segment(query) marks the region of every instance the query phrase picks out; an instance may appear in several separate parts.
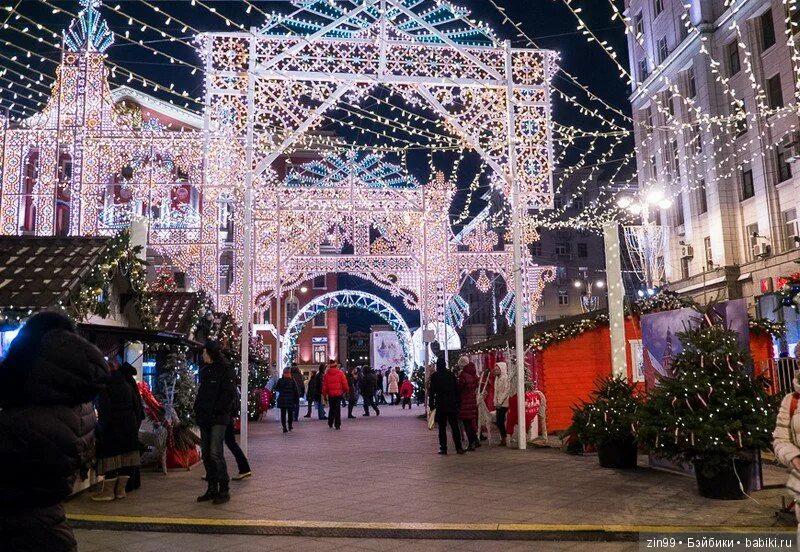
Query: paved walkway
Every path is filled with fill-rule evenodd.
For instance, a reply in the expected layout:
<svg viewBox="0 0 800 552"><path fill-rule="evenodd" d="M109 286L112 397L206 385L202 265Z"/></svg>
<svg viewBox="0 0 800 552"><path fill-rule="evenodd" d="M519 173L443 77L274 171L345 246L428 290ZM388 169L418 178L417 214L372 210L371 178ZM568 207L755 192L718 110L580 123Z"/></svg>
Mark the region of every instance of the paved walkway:
<svg viewBox="0 0 800 552"><path fill-rule="evenodd" d="M271 412L268 422L251 424L250 457L255 475L243 482L232 482L232 501L222 506L194 502L204 488L202 467L163 474L143 472L142 488L120 502L94 503L84 493L67 502L67 511L82 528L303 535L308 537L384 535L394 527L399 537L481 538L520 538L567 539L564 534L583 531L584 537L600 540L628 540L645 527L769 528L777 526L774 513L780 504L781 488L753 493L753 500L713 501L698 497L693 479L643 468L627 473L599 469L596 457L573 457L552 449L533 448L526 451L486 446L466 455L438 456L436 432L429 432L417 417L422 410L403 411L396 407L384 407L382 416L343 421L342 431L329 430L325 422L301 418L292 433L283 435ZM776 468L766 467L767 484L781 482L784 474ZM448 530L462 531L451 536ZM235 465L229 456L229 468Z"/></svg>

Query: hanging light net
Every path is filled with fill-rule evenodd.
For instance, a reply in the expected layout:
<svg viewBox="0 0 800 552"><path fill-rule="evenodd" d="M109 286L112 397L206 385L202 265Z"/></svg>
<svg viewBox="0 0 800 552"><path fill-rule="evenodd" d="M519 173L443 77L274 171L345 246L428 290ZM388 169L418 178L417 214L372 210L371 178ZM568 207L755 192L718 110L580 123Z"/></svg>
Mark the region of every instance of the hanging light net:
<svg viewBox="0 0 800 552"><path fill-rule="evenodd" d="M635 273L642 282L649 288L664 280L665 274L665 267L664 254L666 246L666 234L664 226L652 224L651 225L623 226L624 235L627 252Z"/></svg>

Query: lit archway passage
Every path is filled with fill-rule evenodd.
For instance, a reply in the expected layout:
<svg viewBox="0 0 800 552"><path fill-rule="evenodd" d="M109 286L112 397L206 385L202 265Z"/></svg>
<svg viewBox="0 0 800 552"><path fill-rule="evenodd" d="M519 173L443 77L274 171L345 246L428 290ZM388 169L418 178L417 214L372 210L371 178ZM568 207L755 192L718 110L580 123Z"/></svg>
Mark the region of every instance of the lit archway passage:
<svg viewBox="0 0 800 552"><path fill-rule="evenodd" d="M401 346L404 357L404 368L409 375L413 369L413 346L411 333L406 323L398 311L387 302L374 295L358 291L343 290L319 296L304 306L290 322L282 340L283 366L290 366L292 352L296 346L297 340L305 325L319 315L333 309L353 308L366 310L381 317L392 329L396 333Z"/></svg>

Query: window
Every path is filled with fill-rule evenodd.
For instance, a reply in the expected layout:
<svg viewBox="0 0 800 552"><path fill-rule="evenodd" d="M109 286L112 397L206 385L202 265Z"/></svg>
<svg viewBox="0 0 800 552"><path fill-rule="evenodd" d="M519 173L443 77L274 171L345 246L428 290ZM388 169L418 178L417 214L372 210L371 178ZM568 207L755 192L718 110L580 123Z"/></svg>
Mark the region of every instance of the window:
<svg viewBox="0 0 800 552"><path fill-rule="evenodd" d="M646 134L650 134L653 129L653 111L651 107L644 108L643 124L645 129Z"/></svg>
<svg viewBox="0 0 800 552"><path fill-rule="evenodd" d="M556 256L569 256L571 251L570 243L560 243L556 245Z"/></svg>
<svg viewBox="0 0 800 552"><path fill-rule="evenodd" d="M585 203L584 205L584 200L582 196L578 196L574 198L573 198L571 202L571 207L574 209L581 211L584 209Z"/></svg>
<svg viewBox="0 0 800 552"><path fill-rule="evenodd" d="M299 310L299 300L293 296L286 300L286 324L288 325L292 319L296 316Z"/></svg>
<svg viewBox="0 0 800 552"><path fill-rule="evenodd" d="M747 119L747 115L744 101L743 99L735 104L736 118L734 124L734 130L736 137L741 136L747 132L748 124Z"/></svg>
<svg viewBox="0 0 800 552"><path fill-rule="evenodd" d="M675 225L678 226L684 225L685 221L684 211L682 197L682 193L679 193L675 200Z"/></svg>
<svg viewBox="0 0 800 552"><path fill-rule="evenodd" d="M313 328L325 328L327 324L327 312L322 312L318 314L313 318Z"/></svg>
<svg viewBox="0 0 800 552"><path fill-rule="evenodd" d="M753 247L757 245L758 243L759 226L758 223L753 223L745 227L746 241L749 245L748 258L752 260L753 258Z"/></svg>
<svg viewBox="0 0 800 552"><path fill-rule="evenodd" d="M690 276L690 258L681 258L681 279L688 279Z"/></svg>
<svg viewBox="0 0 800 552"><path fill-rule="evenodd" d="M708 206L706 184L705 180L700 180L698 188L698 213L701 214L708 212Z"/></svg>
<svg viewBox="0 0 800 552"><path fill-rule="evenodd" d="M558 281L558 283L563 285L564 284L568 283L567 271L566 267L557 267L556 273Z"/></svg>
<svg viewBox="0 0 800 552"><path fill-rule="evenodd" d="M782 93L780 74L777 74L767 80L766 87L767 101L770 109L775 110L783 107L784 105Z"/></svg>
<svg viewBox="0 0 800 552"><path fill-rule="evenodd" d="M554 209L562 209L563 207L563 200L561 196L560 195L556 195L555 197L554 195Z"/></svg>
<svg viewBox="0 0 800 552"><path fill-rule="evenodd" d="M741 171L741 180L742 200L745 200L754 197L754 188L753 173L751 168L748 166Z"/></svg>
<svg viewBox="0 0 800 552"><path fill-rule="evenodd" d="M726 46L729 73L728 76L731 77L739 73L741 69L738 44L736 40L734 40Z"/></svg>
<svg viewBox="0 0 800 552"><path fill-rule="evenodd" d="M634 24L635 38L641 39L644 34L644 29L643 16L640 10L634 17Z"/></svg>
<svg viewBox="0 0 800 552"><path fill-rule="evenodd" d="M563 290L559 290L558 293L558 304L562 306L570 305L569 304L569 297L568 292Z"/></svg>
<svg viewBox="0 0 800 552"><path fill-rule="evenodd" d="M702 132L698 126L694 130L693 134L694 148L695 154L699 155L703 153L703 141Z"/></svg>
<svg viewBox="0 0 800 552"><path fill-rule="evenodd" d="M265 324L270 324L272 319L271 318L271 310L268 308L262 311L262 323Z"/></svg>
<svg viewBox="0 0 800 552"><path fill-rule="evenodd" d="M671 97L667 97L666 101L668 110L670 117L674 118L676 110L675 109L675 97L673 96Z"/></svg>
<svg viewBox="0 0 800 552"><path fill-rule="evenodd" d="M797 218L797 209L790 209L782 213L782 217L784 222L785 232L785 250L789 251L790 250L797 249L800 245L800 235Z"/></svg>
<svg viewBox="0 0 800 552"><path fill-rule="evenodd" d="M542 246L540 242L536 242L536 243L531 244L531 254L538 257L542 256Z"/></svg>
<svg viewBox="0 0 800 552"><path fill-rule="evenodd" d="M654 17L656 17L661 13L664 11L664 1L662 0L654 0Z"/></svg>
<svg viewBox="0 0 800 552"><path fill-rule="evenodd" d="M764 14L759 17L761 33L762 47L762 51L766 50L775 44L776 38L773 21L772 13L771 9L765 12Z"/></svg>
<svg viewBox="0 0 800 552"><path fill-rule="evenodd" d="M639 80L642 82L646 80L649 76L649 72L647 58L639 60L638 65Z"/></svg>
<svg viewBox="0 0 800 552"><path fill-rule="evenodd" d="M588 257L588 247L586 243L578 243L577 246L577 256L580 258L584 258Z"/></svg>
<svg viewBox="0 0 800 552"><path fill-rule="evenodd" d="M545 315L536 315L535 320L537 323L544 322L548 319L547 318Z"/></svg>
<svg viewBox="0 0 800 552"><path fill-rule="evenodd" d="M706 270L713 267L713 253L711 243L711 239L709 235L704 238L704 249L706 265Z"/></svg>
<svg viewBox="0 0 800 552"><path fill-rule="evenodd" d="M680 42L683 42L689 35L689 28L686 23L682 21L678 23L679 27L679 30Z"/></svg>
<svg viewBox="0 0 800 552"><path fill-rule="evenodd" d="M313 363L318 364L327 363L327 344L313 344Z"/></svg>
<svg viewBox="0 0 800 552"><path fill-rule="evenodd" d="M657 40L657 62L660 64L664 62L668 56L669 53L667 44L667 40L666 36L665 36Z"/></svg>
<svg viewBox="0 0 800 552"><path fill-rule="evenodd" d="M695 98L697 94L696 81L694 68L692 67L687 70L687 92L689 98Z"/></svg>
<svg viewBox="0 0 800 552"><path fill-rule="evenodd" d="M680 172L680 165L679 148L677 139L674 139L671 144L672 148L672 170L674 175L676 179L679 179L681 175Z"/></svg>
<svg viewBox="0 0 800 552"><path fill-rule="evenodd" d="M792 33L795 34L800 30L800 5L796 5L794 6L788 5L787 9L790 13L790 19L788 23L788 26Z"/></svg>
<svg viewBox="0 0 800 552"><path fill-rule="evenodd" d="M657 170L656 157L651 155L650 160L651 178L655 180L656 178L657 180Z"/></svg>
<svg viewBox="0 0 800 552"><path fill-rule="evenodd" d="M327 288L326 283L326 275L319 275L314 278L313 283L313 289L325 289Z"/></svg>
<svg viewBox="0 0 800 552"><path fill-rule="evenodd" d="M792 177L792 172L791 165L786 160L786 151L780 146L776 146L776 158L778 183L786 181Z"/></svg>

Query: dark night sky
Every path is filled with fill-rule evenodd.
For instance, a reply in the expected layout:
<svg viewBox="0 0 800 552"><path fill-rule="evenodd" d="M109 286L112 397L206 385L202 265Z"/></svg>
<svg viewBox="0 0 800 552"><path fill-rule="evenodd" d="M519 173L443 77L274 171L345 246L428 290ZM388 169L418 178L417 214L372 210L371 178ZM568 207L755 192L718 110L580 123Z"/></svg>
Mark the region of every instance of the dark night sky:
<svg viewBox="0 0 800 552"><path fill-rule="evenodd" d="M597 44L591 44L576 30L577 22L561 0L497 0L511 19L521 23L524 30L540 47L556 50L561 55L561 65L607 102L627 112L627 90L616 69ZM192 46L170 41L157 31L163 29L192 43L192 30L183 32L177 19L200 31L223 31L236 29L226 26L220 14L248 26L260 26L265 18L254 10L248 16L245 12L245 4L239 0L218 1L205 0L206 4L215 8L219 14L213 14L198 6L192 7L190 0L150 0L151 4L176 18L165 27L165 16L136 0L107 0L102 10L112 30L119 35L129 31L131 38L197 66L200 61ZM7 107L14 91L18 92L17 104L38 111L33 101L21 98L18 73L23 73L34 78L53 75L60 55L58 49L48 43L61 43L48 32L61 33L72 17L66 13L52 13L54 6L73 13L81 7L76 0L21 0L13 14L0 10L0 23L7 22L9 26L0 29L0 68L10 68L5 78L19 82L9 90L8 81L0 81L0 96ZM191 74L191 67L171 63L167 59L119 37L108 51L109 61L136 72L162 85L174 84L177 91L186 90L190 96L202 96L202 71ZM622 65L627 65L625 38L621 22L611 23L611 11L606 2L583 0L572 5L583 8L582 16L599 37L609 41L617 52ZM488 0L457 0L453 3L471 8L473 18L487 22L504 39L511 39L515 47L527 47L529 43L518 37L510 25L503 26L501 16ZM575 109L556 100L554 104L554 120L564 124L595 130L595 122L578 114ZM352 326L361 329L379 321L360 311L344 312L341 319ZM423 155L409 155L409 167L423 182L427 177L427 158ZM466 158L458 178L460 187L466 187L477 170L478 160ZM44 101L52 79L44 77L42 81L32 86L34 100ZM343 277L340 286L371 291L375 289L361 279ZM256 0L253 4L266 12L287 4L279 1ZM560 74L554 84L569 95L578 90ZM460 212L468 198L465 192L455 198L452 213ZM112 82L141 88L141 82L136 80L129 84L120 71ZM405 312L411 325L416 324L417 314ZM175 96L159 91L160 98L178 100ZM484 207L481 201L474 201L473 211ZM139 30L143 23L158 29ZM28 56L19 47L33 51L34 55ZM124 15L113 12L117 5ZM44 42L36 41L38 35L46 38ZM133 25L129 25L129 17L135 18ZM621 8L623 0L614 0Z"/></svg>

